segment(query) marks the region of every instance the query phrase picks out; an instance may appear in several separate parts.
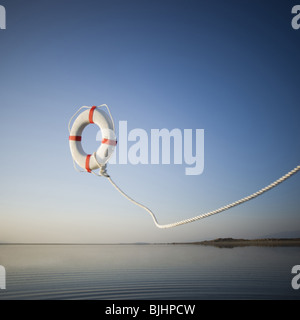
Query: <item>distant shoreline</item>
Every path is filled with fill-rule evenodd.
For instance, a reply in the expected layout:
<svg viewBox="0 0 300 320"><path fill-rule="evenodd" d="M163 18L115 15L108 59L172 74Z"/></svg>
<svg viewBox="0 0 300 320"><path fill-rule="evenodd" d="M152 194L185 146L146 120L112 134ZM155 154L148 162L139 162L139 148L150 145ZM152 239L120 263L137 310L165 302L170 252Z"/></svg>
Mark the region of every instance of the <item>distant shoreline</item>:
<svg viewBox="0 0 300 320"><path fill-rule="evenodd" d="M211 240L207 240L198 242L180 243L173 243L174 245L179 244L203 245L205 246L226 247L230 247L259 246L269 246L273 247L278 246L300 246L300 238L275 238L255 239L251 240L247 239L222 238L216 238L218 239Z"/></svg>
<svg viewBox="0 0 300 320"><path fill-rule="evenodd" d="M221 248L246 247L244 246L267 246L271 247L284 246L288 247L295 246L300 246L300 238L275 238L253 239L245 239L223 238L216 238L218 239L192 242L184 242L162 243L149 243L145 242L127 243L0 243L0 247L2 245L140 245L194 245L213 246Z"/></svg>

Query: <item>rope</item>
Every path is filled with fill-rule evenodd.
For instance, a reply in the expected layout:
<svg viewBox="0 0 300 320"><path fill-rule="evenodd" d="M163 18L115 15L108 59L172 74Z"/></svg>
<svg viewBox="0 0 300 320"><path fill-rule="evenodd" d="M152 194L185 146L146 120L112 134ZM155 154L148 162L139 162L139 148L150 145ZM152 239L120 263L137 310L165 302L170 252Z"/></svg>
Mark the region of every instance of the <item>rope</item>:
<svg viewBox="0 0 300 320"><path fill-rule="evenodd" d="M95 158L100 170L99 174L92 172L95 176L102 176L108 179L110 183L114 186L116 190L132 203L142 208L148 212L151 216L155 224L159 228L164 229L171 228L193 222L227 210L253 199L259 196L275 187L293 175L297 173L300 169L300 164L286 174L280 178L263 188L252 194L241 199L224 206L212 211L190 218L176 222L162 225L158 223L157 219L154 213L148 208L144 205L136 201L130 197L123 191L117 185L106 172L106 164L104 165L99 164L96 157ZM68 125L69 132L70 134L70 125L73 118L79 113L81 109L85 108L90 109L91 107L84 106L78 109L78 110L71 118ZM101 107L106 107L110 116L114 129L114 122L108 106L105 104L98 106ZM86 171L79 170L76 166L74 159L73 160L73 164L75 169L79 172L84 172Z"/></svg>
<svg viewBox="0 0 300 320"><path fill-rule="evenodd" d="M257 197L270 190L289 178L290 177L295 174L300 170L300 165L299 165L293 169L283 176L267 186L252 194L248 196L227 205L219 208L215 210L187 219L180 221L168 224L163 225L159 224L154 213L148 208L144 205L136 201L130 197L123 191L119 188L115 182L109 177L111 176L106 176L110 182L116 189L119 192L127 199L136 205L142 208L148 212L152 217L154 222L157 227L163 229L172 228L181 225L187 224L196 221L227 210Z"/></svg>

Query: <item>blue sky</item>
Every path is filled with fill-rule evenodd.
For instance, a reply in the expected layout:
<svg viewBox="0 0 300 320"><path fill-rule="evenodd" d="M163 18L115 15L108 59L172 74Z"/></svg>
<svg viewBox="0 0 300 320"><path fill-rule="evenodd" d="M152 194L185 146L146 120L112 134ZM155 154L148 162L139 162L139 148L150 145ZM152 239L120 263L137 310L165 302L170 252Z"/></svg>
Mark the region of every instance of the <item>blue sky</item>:
<svg viewBox="0 0 300 320"><path fill-rule="evenodd" d="M254 192L270 183L299 164L299 117L300 31L291 27L293 1L217 1L155 1L29 0L0 0L7 12L7 30L0 30L0 105L1 109L0 208L0 242L135 242L194 241L219 237L238 237L253 238L281 232L300 230L299 194L300 180L298 175L261 197L221 214L187 225L168 230L157 230L148 214L119 195L105 179L74 171L68 143L67 123L78 108L84 105L109 105L116 124L126 119L129 130L140 127L150 133L150 129L205 129L205 161L203 174L189 177L184 174L185 165L110 165L108 170L114 181L130 195L153 210L161 223L168 223L188 218L224 205ZM84 144L90 153L98 146L95 140L96 128L91 125L86 131Z"/></svg>

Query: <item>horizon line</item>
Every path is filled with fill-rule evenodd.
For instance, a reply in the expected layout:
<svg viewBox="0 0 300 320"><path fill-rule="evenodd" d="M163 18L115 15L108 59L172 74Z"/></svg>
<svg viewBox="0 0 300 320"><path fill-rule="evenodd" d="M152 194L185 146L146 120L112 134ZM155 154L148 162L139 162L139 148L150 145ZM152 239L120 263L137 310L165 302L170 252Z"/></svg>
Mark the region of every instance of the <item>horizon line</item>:
<svg viewBox="0 0 300 320"><path fill-rule="evenodd" d="M254 239L234 238L217 238L209 240L188 241L180 242L145 242L141 241L135 242L129 242L107 243L96 243L90 242L92 243L69 242L0 242L0 245L148 245L155 244L153 245L166 244L190 244L210 242L217 242L240 241L274 241L274 240L278 241L282 240L283 241L288 240L295 241L300 241L300 237L289 237L273 238L258 238Z"/></svg>

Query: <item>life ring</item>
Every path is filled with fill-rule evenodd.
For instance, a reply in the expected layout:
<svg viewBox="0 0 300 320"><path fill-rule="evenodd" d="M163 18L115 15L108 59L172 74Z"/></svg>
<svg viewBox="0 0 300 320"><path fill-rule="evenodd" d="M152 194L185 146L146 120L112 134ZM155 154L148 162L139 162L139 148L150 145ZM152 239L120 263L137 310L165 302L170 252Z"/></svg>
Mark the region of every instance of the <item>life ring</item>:
<svg viewBox="0 0 300 320"><path fill-rule="evenodd" d="M113 123L108 114L95 106L94 106L87 110L86 110L79 114L75 120L70 131L69 139L69 143L72 156L75 162L82 168L89 172L103 166L107 163L113 152L117 143ZM102 136L102 142L97 151L92 154L86 154L83 149L81 142L82 138L82 133L85 127L92 123L96 124L100 128Z"/></svg>

